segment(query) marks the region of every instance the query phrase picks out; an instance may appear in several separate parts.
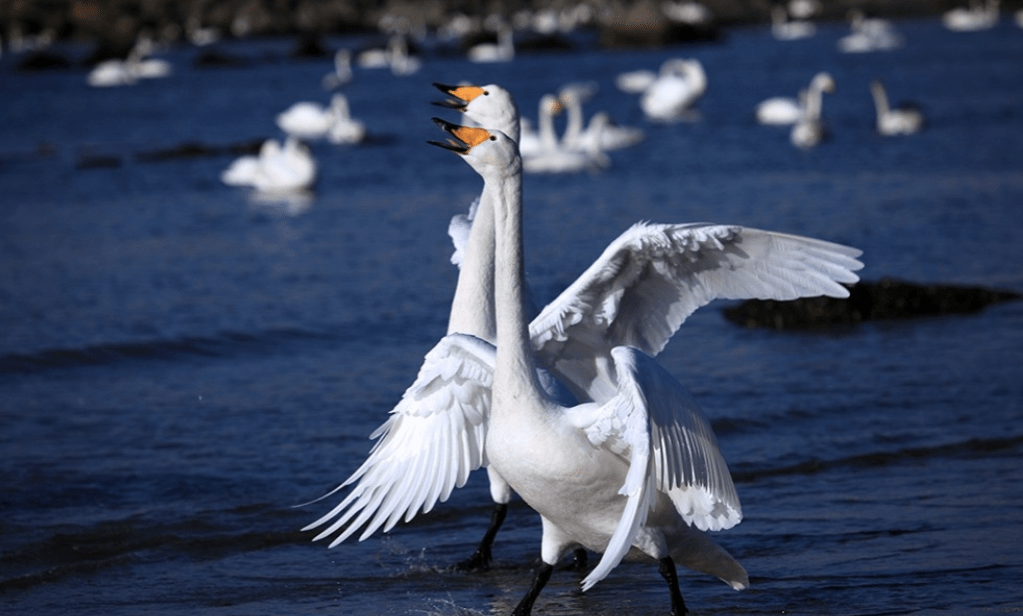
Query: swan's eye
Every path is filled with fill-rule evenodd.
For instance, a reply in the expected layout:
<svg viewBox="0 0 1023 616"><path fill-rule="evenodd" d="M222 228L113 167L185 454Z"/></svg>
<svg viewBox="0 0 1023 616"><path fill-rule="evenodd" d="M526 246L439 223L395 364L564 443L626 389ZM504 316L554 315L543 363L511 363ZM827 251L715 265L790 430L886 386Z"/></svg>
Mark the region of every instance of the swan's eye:
<svg viewBox="0 0 1023 616"><path fill-rule="evenodd" d="M488 91L484 90L483 93L485 96L489 96L490 93Z"/></svg>
<svg viewBox="0 0 1023 616"><path fill-rule="evenodd" d="M496 137L494 136L490 136L489 140L492 141L496 141Z"/></svg>

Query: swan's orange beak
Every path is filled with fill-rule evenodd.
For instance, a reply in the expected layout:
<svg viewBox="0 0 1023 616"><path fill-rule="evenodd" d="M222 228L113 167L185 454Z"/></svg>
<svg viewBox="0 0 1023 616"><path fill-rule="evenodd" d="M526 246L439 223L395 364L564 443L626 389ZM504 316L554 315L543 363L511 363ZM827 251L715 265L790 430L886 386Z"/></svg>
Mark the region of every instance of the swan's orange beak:
<svg viewBox="0 0 1023 616"><path fill-rule="evenodd" d="M445 142L430 140L428 143L450 150L462 155L466 154L475 146L489 139L492 135L486 129L459 125L451 123L439 118L433 118L434 122L443 130L453 137Z"/></svg>
<svg viewBox="0 0 1023 616"><path fill-rule="evenodd" d="M436 83L433 83L434 87L454 98L443 101L436 101L431 104L464 111L467 105L478 97L487 93L484 89L478 86L466 85L468 86L453 86Z"/></svg>

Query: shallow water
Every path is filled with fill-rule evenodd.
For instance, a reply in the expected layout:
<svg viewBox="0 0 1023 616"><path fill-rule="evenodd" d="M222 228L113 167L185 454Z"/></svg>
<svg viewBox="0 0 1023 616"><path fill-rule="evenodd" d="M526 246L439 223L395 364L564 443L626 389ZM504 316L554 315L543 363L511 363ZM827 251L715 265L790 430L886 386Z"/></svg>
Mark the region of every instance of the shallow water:
<svg viewBox="0 0 1023 616"><path fill-rule="evenodd" d="M487 574L467 575L444 570L472 552L490 516L486 480L479 474L438 509L386 534L328 550L297 530L327 510L329 503L292 508L323 494L354 471L369 449L368 434L383 421L444 329L455 277L446 227L479 191L480 181L465 164L423 142L435 137L432 81L500 82L516 94L524 114L533 117L539 96L569 81L595 80L601 88L586 111L608 110L619 123L647 128L645 144L612 154L613 166L602 174L526 178L526 251L531 284L542 302L553 298L617 235L637 220L729 222L819 237L863 248L864 278L990 285L1023 292L1023 245L1015 238L1023 187L1023 34L1007 22L987 33L951 34L932 19L897 23L907 45L883 54L844 56L833 49L845 26L825 25L812 40L777 44L763 28L733 31L720 43L662 50L532 55L495 67L432 55L412 78L361 70L347 91L354 115L366 122L375 139L360 147L313 146L322 174L307 203L266 203L218 181L231 155L149 162L143 155L193 141L219 147L278 135L272 117L296 100L328 100L319 83L330 62L284 60L290 40L249 41L224 48L252 62L243 68L192 69L193 50L170 50L174 76L122 89L90 90L82 72L16 74L8 54L0 64L0 357L2 600L5 613L145 614L160 613L502 614L510 611L527 587L539 548L539 519L520 502L513 505ZM1023 423L1023 303L1015 301L974 314L797 333L738 329L713 304L691 317L660 358L691 389L713 423L744 505L744 523L715 537L751 572L752 588L739 594L705 575L681 572L683 593L695 614L922 614L1003 613L1023 608L1021 538ZM652 564L625 563L585 595L578 591L579 573L558 572L537 602L537 615L665 613L669 598ZM634 97L614 90L613 75L681 55L699 57L711 80L698 122L659 126L644 122ZM839 87L823 104L833 138L809 153L790 147L785 131L756 125L751 113L758 100L797 91L817 70L831 70ZM912 97L928 116L927 130L906 139L876 136L867 84L873 76L884 80L894 101Z"/></svg>

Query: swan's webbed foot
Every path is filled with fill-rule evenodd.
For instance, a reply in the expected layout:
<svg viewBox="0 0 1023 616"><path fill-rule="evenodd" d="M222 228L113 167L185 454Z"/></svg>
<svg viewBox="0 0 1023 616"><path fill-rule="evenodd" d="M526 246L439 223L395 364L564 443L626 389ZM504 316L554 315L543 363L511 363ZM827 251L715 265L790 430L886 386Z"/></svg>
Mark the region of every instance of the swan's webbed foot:
<svg viewBox="0 0 1023 616"><path fill-rule="evenodd" d="M659 572L668 584L672 605L671 612L671 616L683 616L689 614L679 588L676 565L671 557L668 556L659 560Z"/></svg>
<svg viewBox="0 0 1023 616"><path fill-rule="evenodd" d="M470 572L487 571L492 558L492 545L498 531L503 523L507 513L507 504L495 504L492 514L490 525L479 546L472 556L455 564L454 569L460 571Z"/></svg>

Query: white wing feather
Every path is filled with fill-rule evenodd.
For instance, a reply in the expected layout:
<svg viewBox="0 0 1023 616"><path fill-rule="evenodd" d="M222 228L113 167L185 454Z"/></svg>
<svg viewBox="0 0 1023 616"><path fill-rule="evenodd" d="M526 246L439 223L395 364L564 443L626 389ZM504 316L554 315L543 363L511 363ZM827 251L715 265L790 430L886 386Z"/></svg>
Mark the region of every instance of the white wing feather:
<svg viewBox="0 0 1023 616"><path fill-rule="evenodd" d="M601 256L569 287L529 324L533 348L556 374L587 390L596 377L593 357L609 359L610 349L616 346L632 346L650 355L658 354L690 314L715 299L768 299L785 300L822 295L845 298L849 291L840 284L859 281L854 272L862 267L857 249L815 239L736 226L705 224L659 224L637 223L611 243Z"/></svg>
<svg viewBox="0 0 1023 616"><path fill-rule="evenodd" d="M667 493L686 522L702 530L718 530L732 527L741 521L741 508L732 480L709 423L685 388L650 357L637 349L617 346L612 352L619 383L618 394L607 403L593 409L589 416L579 414L573 420L584 430L592 445L604 447L629 460L629 469L620 493L628 497L625 509L599 563L583 581L583 590L587 590L606 576L628 553L639 529L645 522L657 492Z"/></svg>
<svg viewBox="0 0 1023 616"><path fill-rule="evenodd" d="M331 543L332 547L343 541L365 525L360 541L382 528L386 532L403 518L407 523L420 511L429 512L436 503L446 501L453 489L464 485L470 472L486 464L484 447L489 410L494 358L494 346L473 336L453 334L443 337L427 355L416 379L393 410L388 420L370 436L377 441L364 464L347 480L326 496L359 481L347 497L331 511L302 530L307 530L331 524L313 539L318 540L344 529Z"/></svg>

